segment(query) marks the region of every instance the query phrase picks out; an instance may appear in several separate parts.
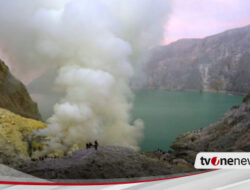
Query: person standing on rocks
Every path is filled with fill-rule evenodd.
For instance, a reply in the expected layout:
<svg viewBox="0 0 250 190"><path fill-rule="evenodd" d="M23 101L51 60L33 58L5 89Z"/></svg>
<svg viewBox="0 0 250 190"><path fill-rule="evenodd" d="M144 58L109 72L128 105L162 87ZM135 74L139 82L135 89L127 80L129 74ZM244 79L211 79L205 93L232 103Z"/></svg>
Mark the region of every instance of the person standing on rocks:
<svg viewBox="0 0 250 190"><path fill-rule="evenodd" d="M98 148L98 143L96 139L94 143L95 150L99 149Z"/></svg>

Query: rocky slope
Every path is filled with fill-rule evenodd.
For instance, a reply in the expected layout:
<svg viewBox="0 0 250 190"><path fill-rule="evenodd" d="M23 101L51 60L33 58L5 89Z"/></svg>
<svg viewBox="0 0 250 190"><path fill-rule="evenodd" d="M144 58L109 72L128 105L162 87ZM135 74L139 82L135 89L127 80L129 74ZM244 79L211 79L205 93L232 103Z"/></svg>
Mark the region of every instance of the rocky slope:
<svg viewBox="0 0 250 190"><path fill-rule="evenodd" d="M40 148L35 146L39 146L40 145L35 143L35 137L33 140L33 131L44 128L45 124L39 121L22 117L9 111L5 109L0 108L0 163L2 163L13 166L17 165L23 160L28 159L33 149Z"/></svg>
<svg viewBox="0 0 250 190"><path fill-rule="evenodd" d="M166 175L171 173L190 171L187 169L178 167L178 166L173 167L165 164L158 160L154 160L132 150L124 147L109 146L105 147L100 147L97 151L93 149L87 149L79 150L73 153L73 155L63 158L47 158L44 160L34 161L22 167L22 171L33 175L39 177L49 179L106 179L121 178L144 177Z"/></svg>
<svg viewBox="0 0 250 190"><path fill-rule="evenodd" d="M133 83L134 88L164 89L173 90L194 90L217 91L237 93L246 93L250 91L250 26L235 29L201 39L183 39L165 46L157 47L150 52L150 58L145 67L145 76Z"/></svg>
<svg viewBox="0 0 250 190"><path fill-rule="evenodd" d="M169 155L170 157L175 158L181 158L189 162L189 163L193 163L197 153L203 151L208 151L212 152L221 151L223 152L228 151L243 151L250 152L250 93L243 99L243 103L239 106L235 106L230 110L217 122L199 130L189 132L182 135L177 138L177 139L172 145L174 152Z"/></svg>
<svg viewBox="0 0 250 190"><path fill-rule="evenodd" d="M7 109L13 112L21 115L25 117L36 119L41 119L41 117L38 110L37 105L35 102L33 102L26 89L24 85L14 77L13 77L8 68L4 63L4 62L0 60L0 107Z"/></svg>

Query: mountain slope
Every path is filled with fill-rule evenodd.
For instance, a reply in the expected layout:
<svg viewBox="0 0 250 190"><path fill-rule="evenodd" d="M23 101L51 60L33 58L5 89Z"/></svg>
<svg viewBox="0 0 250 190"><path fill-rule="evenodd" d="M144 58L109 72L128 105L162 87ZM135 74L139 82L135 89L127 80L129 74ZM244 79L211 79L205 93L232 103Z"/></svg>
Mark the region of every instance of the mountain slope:
<svg viewBox="0 0 250 190"><path fill-rule="evenodd" d="M155 47L150 53L150 58L145 67L146 82L142 86L133 85L138 88L162 89L175 90L194 90L217 91L238 93L242 93L244 94L250 91L250 26L231 30L202 39L183 39L165 46Z"/></svg>
<svg viewBox="0 0 250 190"><path fill-rule="evenodd" d="M199 130L188 132L178 137L175 142L171 146L174 150L173 154L181 157L192 163L194 162L195 157L198 152L218 152L222 151L223 152L230 151L239 152L243 151L248 152L250 151L250 93L243 99L243 103L239 106L235 106L230 110L217 122Z"/></svg>
<svg viewBox="0 0 250 190"><path fill-rule="evenodd" d="M38 110L37 105L35 102L33 102L26 89L24 85L14 77L13 77L8 68L4 63L4 62L0 60L0 107L7 109L13 112L21 115L25 117L36 119L41 119L41 117Z"/></svg>

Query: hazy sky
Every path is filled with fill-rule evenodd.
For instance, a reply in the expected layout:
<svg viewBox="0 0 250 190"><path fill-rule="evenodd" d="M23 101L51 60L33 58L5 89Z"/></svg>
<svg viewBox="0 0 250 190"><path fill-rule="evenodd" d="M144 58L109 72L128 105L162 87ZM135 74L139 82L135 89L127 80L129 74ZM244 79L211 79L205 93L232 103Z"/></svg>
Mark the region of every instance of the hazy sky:
<svg viewBox="0 0 250 190"><path fill-rule="evenodd" d="M231 28L244 26L250 24L250 0L173 0L172 14L169 21L165 26L166 30L164 43L166 44L181 38L192 38L203 37L221 32Z"/></svg>
<svg viewBox="0 0 250 190"><path fill-rule="evenodd" d="M230 29L237 27L245 26L250 24L250 0L172 0L172 13L168 15L169 20L165 25L165 37L162 43L167 44L182 38L199 38L215 34ZM39 74L43 70L39 70L38 73L35 72L29 75L24 75L18 74L13 65L12 72L26 84ZM0 52L0 57L4 60L4 56ZM0 0L0 2L4 2L4 0Z"/></svg>

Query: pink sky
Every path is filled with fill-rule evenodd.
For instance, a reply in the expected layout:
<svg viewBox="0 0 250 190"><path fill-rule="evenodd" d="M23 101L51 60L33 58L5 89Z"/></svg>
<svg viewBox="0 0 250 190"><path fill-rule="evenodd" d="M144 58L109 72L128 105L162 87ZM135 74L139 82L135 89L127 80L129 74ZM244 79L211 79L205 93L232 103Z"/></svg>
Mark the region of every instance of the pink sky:
<svg viewBox="0 0 250 190"><path fill-rule="evenodd" d="M172 14L171 14L169 22L165 25L165 38L163 43L167 44L182 38L200 38L222 32L228 29L249 25L250 23L250 0L173 0Z"/></svg>
<svg viewBox="0 0 250 190"><path fill-rule="evenodd" d="M250 0L172 0L172 12L170 15L168 23L166 23L165 28L165 37L162 44L168 44L179 39L186 38L200 38L219 33L229 29L250 25ZM38 73L32 73L33 75L23 75L19 73L17 76L23 80L27 84L32 81L35 76L39 75L43 72L38 70ZM14 74L18 73L14 69L16 68L11 68ZM1 55L0 53L0 57L5 58Z"/></svg>

